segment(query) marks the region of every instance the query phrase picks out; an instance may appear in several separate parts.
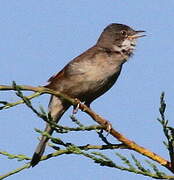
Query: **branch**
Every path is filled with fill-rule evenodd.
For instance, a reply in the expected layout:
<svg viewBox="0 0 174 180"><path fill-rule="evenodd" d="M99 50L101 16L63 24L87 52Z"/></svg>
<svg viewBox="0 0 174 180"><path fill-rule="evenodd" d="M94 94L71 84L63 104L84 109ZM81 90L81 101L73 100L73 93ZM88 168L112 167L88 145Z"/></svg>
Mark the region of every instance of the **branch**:
<svg viewBox="0 0 174 180"><path fill-rule="evenodd" d="M0 180L1 180L7 177L17 173L21 171L30 167L30 163L28 163L24 165L23 166L12 171L0 176Z"/></svg>
<svg viewBox="0 0 174 180"><path fill-rule="evenodd" d="M56 150L56 152L52 153L42 157L41 161L46 160L52 157L56 157L65 154L77 154L77 153L76 149L84 150L85 151L97 149L99 150L116 149L121 148L119 149L124 149L126 148L125 145L121 144L103 145L89 145L89 144L82 146L77 146L66 143L65 143L59 139L58 138L54 138L42 131L38 130L37 130L38 132L47 136L53 141L54 141L54 143L58 142L66 148L67 149L61 149L57 150L58 148L55 147L55 145L50 145L50 142L49 144L53 149L57 149ZM32 159L26 156L21 154L19 155L14 155L7 152L0 151L0 154L7 156L10 159L16 159L19 161L26 160L30 160ZM31 167L29 162L21 167L11 171L5 174L0 176L0 178L1 180L12 175L17 173L23 170ZM76 147L76 148L72 148L72 147Z"/></svg>
<svg viewBox="0 0 174 180"><path fill-rule="evenodd" d="M165 115L166 105L164 97L164 91L161 95L160 100L160 106L159 111L161 116L162 117L157 119L161 124L162 125L164 134L167 140L167 142L163 142L167 148L169 153L169 155L171 162L171 166L174 167L174 128L170 127L168 124L168 120L166 120Z"/></svg>
<svg viewBox="0 0 174 180"><path fill-rule="evenodd" d="M24 86L20 86L13 84L13 86L4 86L2 85L0 86L0 90L6 91L9 90L13 90L15 91L19 89L21 90L28 91L32 91L40 93L40 95L43 94L52 94L58 97L60 97L64 99L71 104L75 106L79 105L79 108L83 111L87 113L90 117L98 123L107 131L109 122L94 112L89 108L85 105L80 102L79 100L75 99L72 98L64 94L57 91L52 90L47 88L42 87ZM124 144L130 149L135 151L155 161L165 167L172 172L174 172L174 170L170 162L166 160L158 155L143 147L130 140L117 131L113 128L111 128L109 132L111 135Z"/></svg>

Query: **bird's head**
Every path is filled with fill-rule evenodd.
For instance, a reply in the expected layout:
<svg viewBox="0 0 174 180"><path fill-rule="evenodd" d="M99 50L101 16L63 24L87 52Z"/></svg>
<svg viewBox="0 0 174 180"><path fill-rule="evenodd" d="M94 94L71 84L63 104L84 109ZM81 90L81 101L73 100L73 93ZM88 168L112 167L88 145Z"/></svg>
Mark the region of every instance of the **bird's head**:
<svg viewBox="0 0 174 180"><path fill-rule="evenodd" d="M136 44L136 40L141 37L142 37L146 36L144 35L139 34L146 31L139 30L137 31L126 25L113 23L106 27L100 36L97 42L97 45L101 47L109 49L113 51L117 51L123 53L131 54L135 48Z"/></svg>

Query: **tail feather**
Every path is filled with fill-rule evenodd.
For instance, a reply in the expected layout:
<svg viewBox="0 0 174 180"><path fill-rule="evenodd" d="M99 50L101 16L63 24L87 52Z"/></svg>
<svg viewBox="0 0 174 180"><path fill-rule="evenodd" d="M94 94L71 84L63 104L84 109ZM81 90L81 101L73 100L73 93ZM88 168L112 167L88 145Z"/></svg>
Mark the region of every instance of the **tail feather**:
<svg viewBox="0 0 174 180"><path fill-rule="evenodd" d="M49 110L51 114L53 121L57 123L60 119L64 113L69 107L69 104L62 102L58 97L52 96L50 102L49 106ZM30 163L32 167L33 167L38 164L45 150L47 142L48 142L49 138L45 136L42 136L40 141L33 155L32 159ZM46 127L44 131L51 135L52 135L53 131L53 130L48 123L47 123Z"/></svg>
<svg viewBox="0 0 174 180"><path fill-rule="evenodd" d="M45 150L47 142L48 142L49 138L45 136L42 136L40 141L33 155L32 159L30 163L33 168L35 165L37 165L41 158ZM45 132L50 133L48 134L52 135L53 131L49 125L48 123L45 129Z"/></svg>

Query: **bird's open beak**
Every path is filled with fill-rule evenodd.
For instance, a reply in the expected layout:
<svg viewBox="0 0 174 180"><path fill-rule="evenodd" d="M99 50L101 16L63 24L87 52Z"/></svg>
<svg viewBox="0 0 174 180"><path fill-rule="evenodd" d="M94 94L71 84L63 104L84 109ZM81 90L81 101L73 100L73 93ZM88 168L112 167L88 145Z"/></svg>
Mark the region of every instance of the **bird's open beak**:
<svg viewBox="0 0 174 180"><path fill-rule="evenodd" d="M135 34L133 35L128 36L129 39L135 39L146 36L147 35L141 35L138 33L142 33L146 31L138 30L140 31L135 31Z"/></svg>

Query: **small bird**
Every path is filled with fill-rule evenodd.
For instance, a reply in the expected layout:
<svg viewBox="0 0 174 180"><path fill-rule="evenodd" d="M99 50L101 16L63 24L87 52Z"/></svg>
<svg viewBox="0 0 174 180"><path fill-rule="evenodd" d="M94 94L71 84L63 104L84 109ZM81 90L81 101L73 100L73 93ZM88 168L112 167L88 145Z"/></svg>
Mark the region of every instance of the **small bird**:
<svg viewBox="0 0 174 180"><path fill-rule="evenodd" d="M44 87L54 90L58 91L67 95L73 98L76 98L85 103L89 107L94 100L102 95L112 87L120 74L123 65L129 58L132 55L136 45L137 38L146 36L139 34L146 31L137 31L126 25L114 23L107 26L103 31L100 36L95 45L71 61L59 72L48 80L48 84ZM54 122L57 123L65 112L71 105L66 101L62 98L52 95L50 100L49 107L49 112ZM42 136L40 141L37 147L30 163L33 168L40 160L45 150L48 141L48 137ZM53 132L53 130L47 122L45 130L50 136Z"/></svg>

